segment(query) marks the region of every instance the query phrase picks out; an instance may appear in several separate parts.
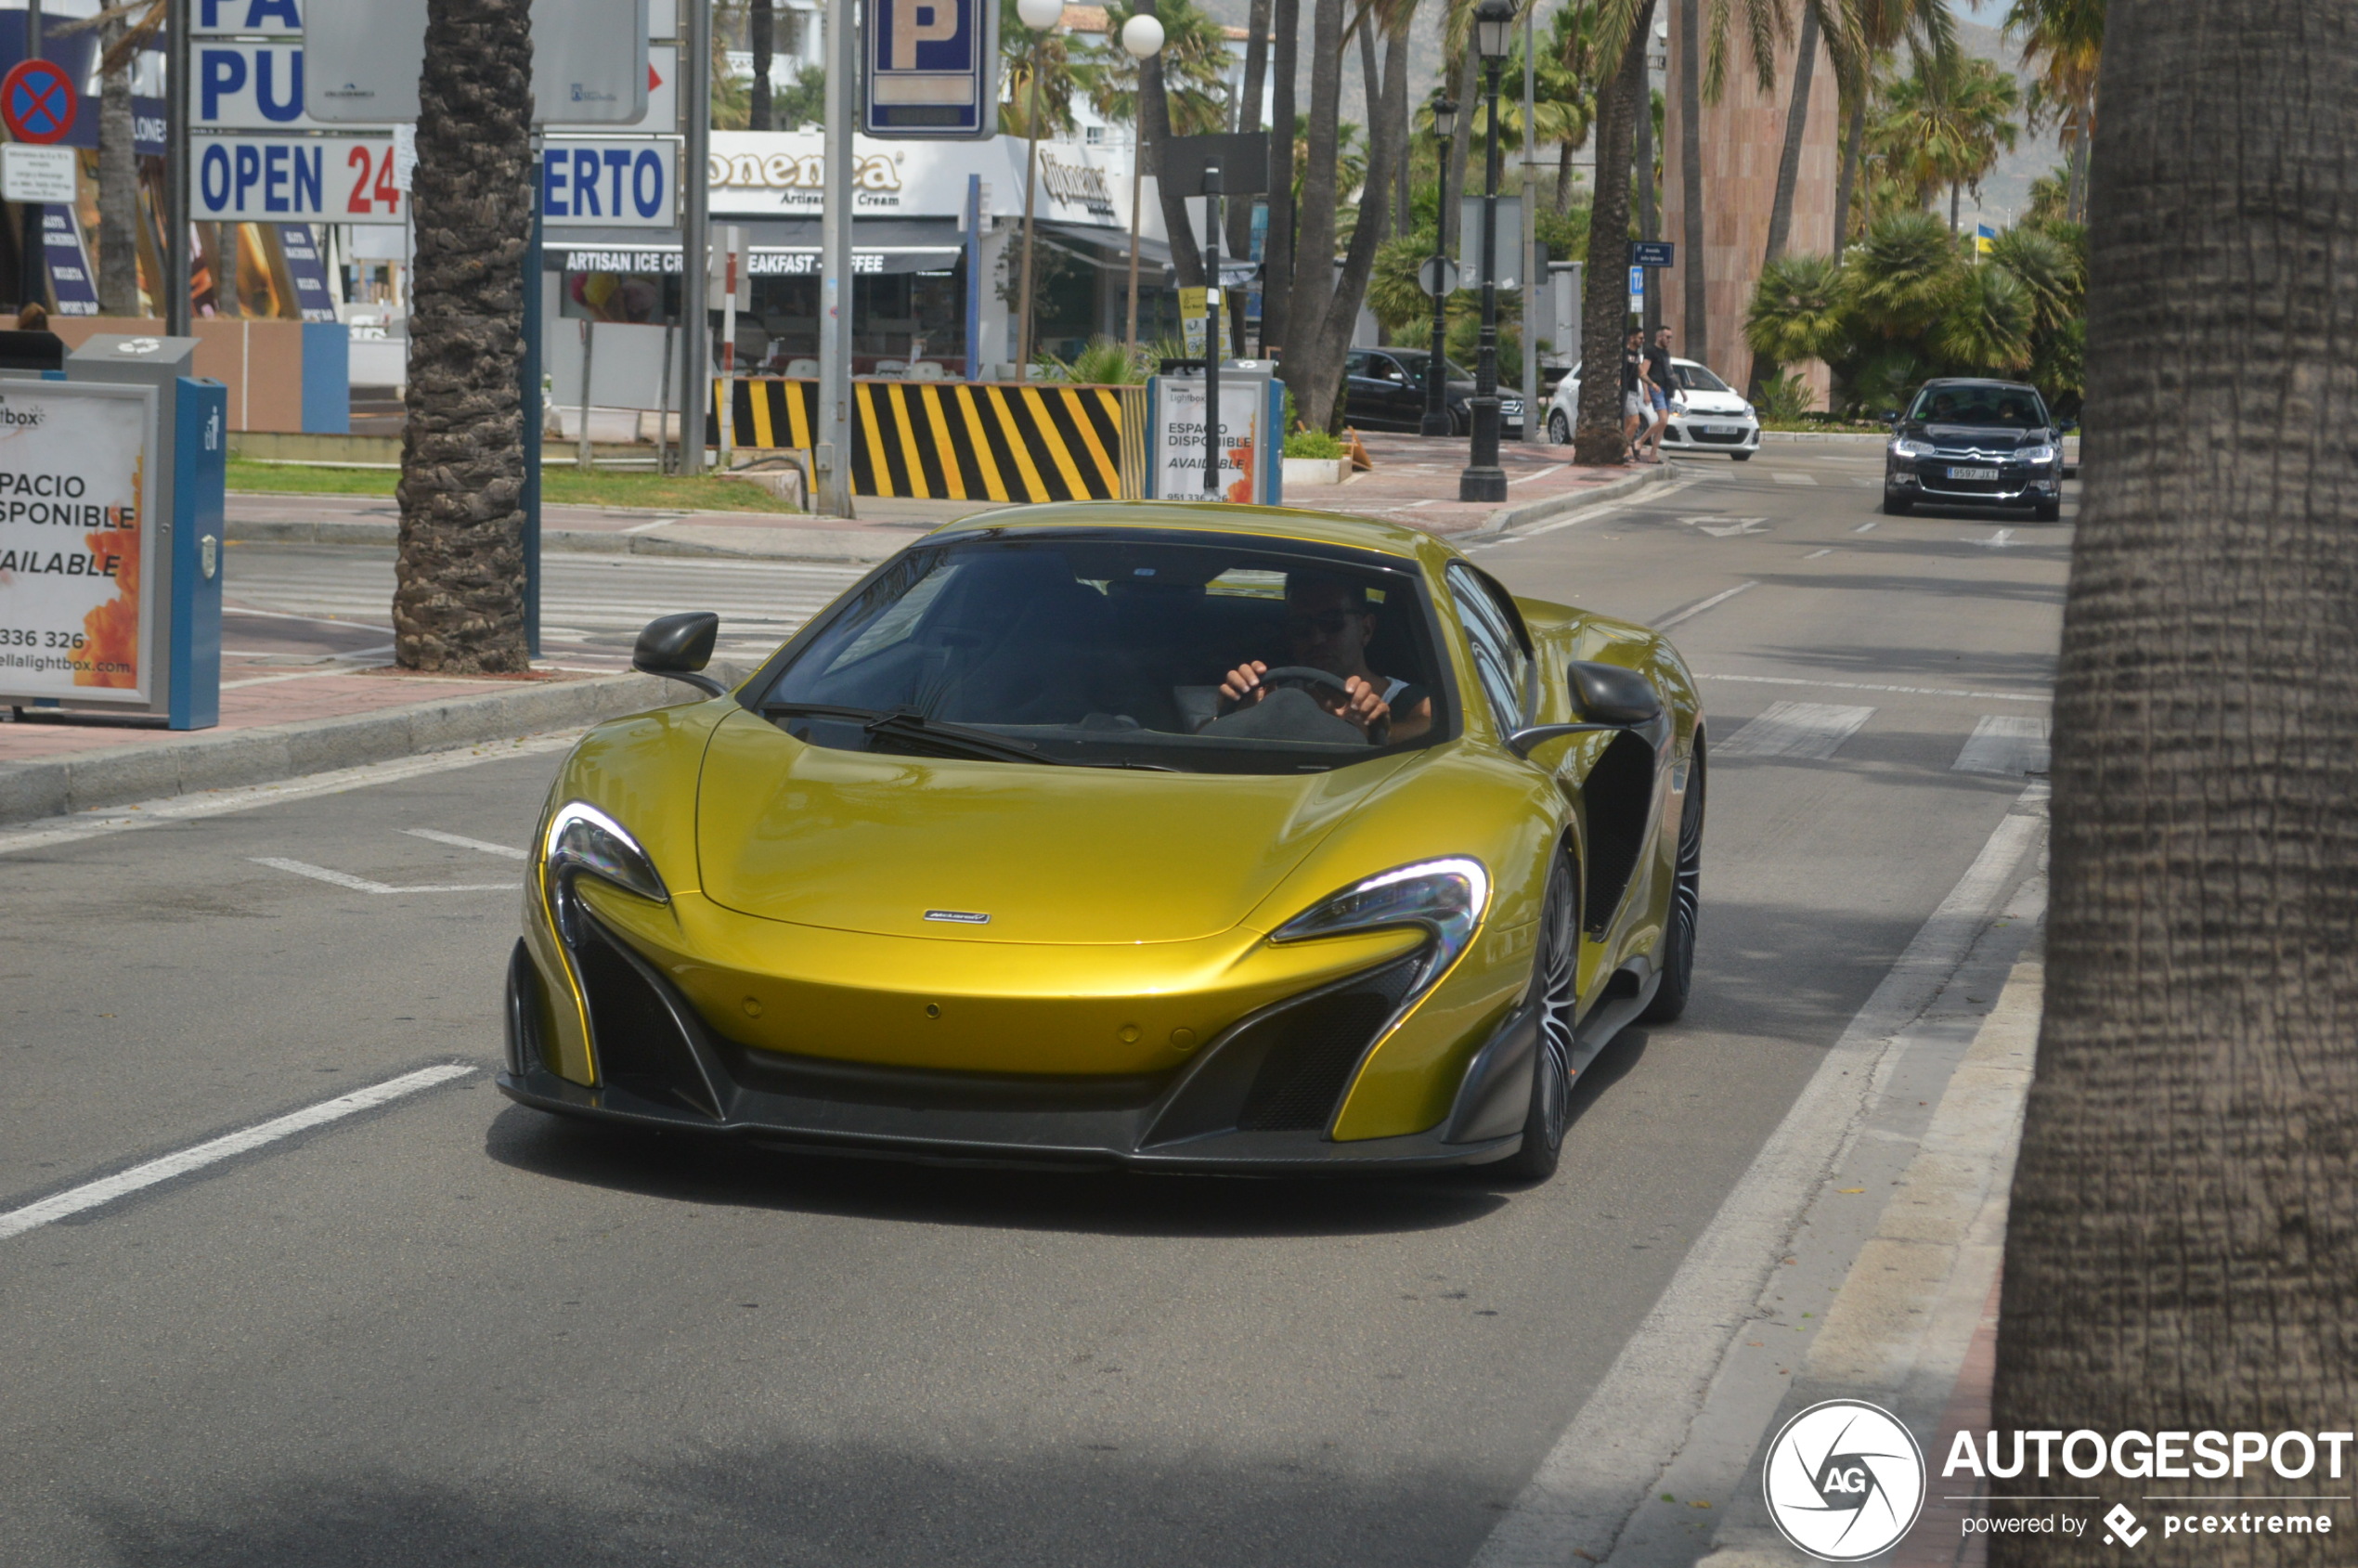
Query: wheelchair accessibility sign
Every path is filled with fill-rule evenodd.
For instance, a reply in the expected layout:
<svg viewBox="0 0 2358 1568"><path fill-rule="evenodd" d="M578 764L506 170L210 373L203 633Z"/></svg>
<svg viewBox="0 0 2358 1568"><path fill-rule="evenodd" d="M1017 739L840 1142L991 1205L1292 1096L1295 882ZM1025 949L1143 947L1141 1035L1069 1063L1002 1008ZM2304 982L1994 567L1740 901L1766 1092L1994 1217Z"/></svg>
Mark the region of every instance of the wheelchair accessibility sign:
<svg viewBox="0 0 2358 1568"><path fill-rule="evenodd" d="M997 0L871 0L865 6L863 131L868 136L886 138L987 139L997 132Z"/></svg>

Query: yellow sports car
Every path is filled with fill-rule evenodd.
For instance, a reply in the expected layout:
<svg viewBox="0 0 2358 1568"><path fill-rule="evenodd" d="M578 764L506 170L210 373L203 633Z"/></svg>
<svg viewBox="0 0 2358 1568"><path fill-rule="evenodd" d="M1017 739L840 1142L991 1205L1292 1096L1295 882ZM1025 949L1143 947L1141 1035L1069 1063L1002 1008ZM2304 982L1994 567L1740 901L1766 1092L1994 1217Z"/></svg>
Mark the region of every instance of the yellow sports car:
<svg viewBox="0 0 2358 1568"><path fill-rule="evenodd" d="M1076 503L997 512L926 536L865 577L732 691L706 676L717 618L668 616L641 634L635 665L705 689L710 699L601 724L567 758L542 814L508 988L506 1094L551 1111L825 1150L928 1159L1287 1174L1489 1163L1534 1179L1555 1169L1573 1078L1625 1024L1677 1017L1691 983L1698 904L1706 751L1693 680L1671 645L1648 628L1512 595L1446 542L1408 529L1311 512L1197 503Z"/></svg>

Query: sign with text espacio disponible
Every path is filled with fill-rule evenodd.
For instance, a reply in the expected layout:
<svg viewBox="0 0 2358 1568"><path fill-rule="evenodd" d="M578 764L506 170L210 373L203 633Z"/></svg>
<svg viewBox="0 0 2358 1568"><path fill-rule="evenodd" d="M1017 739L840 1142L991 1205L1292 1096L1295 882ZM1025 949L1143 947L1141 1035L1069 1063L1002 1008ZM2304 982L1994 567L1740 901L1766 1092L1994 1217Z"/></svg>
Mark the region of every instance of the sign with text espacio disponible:
<svg viewBox="0 0 2358 1568"><path fill-rule="evenodd" d="M9 379L0 382L0 695L147 705L154 678L155 652L149 647L157 566L153 532L155 394L151 388Z"/></svg>
<svg viewBox="0 0 2358 1568"><path fill-rule="evenodd" d="M870 136L980 141L998 133L998 0L869 0L864 6L862 131Z"/></svg>
<svg viewBox="0 0 2358 1568"><path fill-rule="evenodd" d="M1270 405L1282 402L1282 387L1266 375L1230 374L1224 370L1220 387L1220 499L1235 502L1270 504L1276 502L1280 465L1270 457L1270 436L1278 424ZM1149 496L1162 500L1204 499L1206 385L1200 375L1168 375L1152 378L1150 406Z"/></svg>

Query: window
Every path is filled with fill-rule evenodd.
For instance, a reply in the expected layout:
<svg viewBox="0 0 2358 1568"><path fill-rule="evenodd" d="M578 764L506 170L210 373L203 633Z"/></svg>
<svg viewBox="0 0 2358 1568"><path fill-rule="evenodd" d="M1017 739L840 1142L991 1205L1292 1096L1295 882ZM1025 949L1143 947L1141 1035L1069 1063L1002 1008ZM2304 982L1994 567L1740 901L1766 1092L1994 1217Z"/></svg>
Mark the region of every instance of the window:
<svg viewBox="0 0 2358 1568"><path fill-rule="evenodd" d="M1933 385L1923 388L1908 416L1910 421L1975 428L2023 430L2045 427L2051 421L2039 393L2028 386Z"/></svg>
<svg viewBox="0 0 2358 1568"><path fill-rule="evenodd" d="M1476 675L1490 703L1501 732L1511 732L1524 723L1529 663L1521 639L1483 577L1463 563L1453 563L1446 571L1451 595L1472 649Z"/></svg>
<svg viewBox="0 0 2358 1568"><path fill-rule="evenodd" d="M1716 393L1726 393L1732 390L1713 372L1700 365L1673 360L1673 372L1685 390Z"/></svg>

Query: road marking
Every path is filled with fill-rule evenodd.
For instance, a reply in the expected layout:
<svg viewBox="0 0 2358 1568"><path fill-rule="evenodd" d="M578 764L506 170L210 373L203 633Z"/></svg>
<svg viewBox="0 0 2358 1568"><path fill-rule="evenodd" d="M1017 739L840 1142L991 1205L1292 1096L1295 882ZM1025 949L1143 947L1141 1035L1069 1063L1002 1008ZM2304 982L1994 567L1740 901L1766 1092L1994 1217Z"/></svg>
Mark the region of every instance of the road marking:
<svg viewBox="0 0 2358 1568"><path fill-rule="evenodd" d="M196 795L166 797L73 817L58 826L0 834L0 854L26 851L180 821L232 813L292 800L369 787L482 763L568 749L584 732L575 729L536 735L502 746L456 749L314 774L281 782Z"/></svg>
<svg viewBox="0 0 2358 1568"><path fill-rule="evenodd" d="M1571 465L1564 463L1555 463L1509 481L1509 485L1524 483L1560 472Z"/></svg>
<svg viewBox="0 0 2358 1568"><path fill-rule="evenodd" d="M1830 547L1811 551L1803 557L1804 560L1815 560L1833 552Z"/></svg>
<svg viewBox="0 0 2358 1568"><path fill-rule="evenodd" d="M219 682L218 690L227 691L303 680L362 674L369 667L366 663L350 663L335 668L317 669L243 679Z"/></svg>
<svg viewBox="0 0 2358 1568"><path fill-rule="evenodd" d="M2006 528L1999 528L1988 538L1973 538L1965 541L1984 548L1998 549L2010 548L2014 542L2013 538L2015 530Z"/></svg>
<svg viewBox="0 0 2358 1568"><path fill-rule="evenodd" d="M1812 760L1830 760L1843 744L1874 715L1874 707L1779 701L1737 732L1731 738L1713 748L1715 757L1785 758Z"/></svg>
<svg viewBox="0 0 2358 1568"><path fill-rule="evenodd" d="M1854 527L1853 532L1861 534L1872 531L1879 526L1879 522L1871 520Z"/></svg>
<svg viewBox="0 0 2358 1568"><path fill-rule="evenodd" d="M0 1214L0 1239L10 1238L115 1200L120 1198L315 1127L333 1121L475 1072L476 1067L460 1064L441 1064L414 1071L365 1089L356 1091L193 1147Z"/></svg>
<svg viewBox="0 0 2358 1568"><path fill-rule="evenodd" d="M2050 757L2048 721L2043 718L2022 716L1983 716L1951 766L1954 771L2019 776L2048 771Z"/></svg>
<svg viewBox="0 0 2358 1568"><path fill-rule="evenodd" d="M512 891L521 885L515 882L480 885L433 885L396 887L295 860L277 857L247 857L254 862L356 891L375 895Z"/></svg>
<svg viewBox="0 0 2358 1568"><path fill-rule="evenodd" d="M1854 486L1869 488L1879 488L1885 484L1881 478L1864 475L1853 475L1850 482Z"/></svg>
<svg viewBox="0 0 2358 1568"><path fill-rule="evenodd" d="M403 830L406 835L459 848L468 849L500 857L521 861L528 858L528 851L514 847L426 828L412 828Z"/></svg>
<svg viewBox="0 0 2358 1568"><path fill-rule="evenodd" d="M1685 608L1675 612L1653 624L1656 630L1665 630L1700 615L1758 585L1757 581L1748 580Z"/></svg>
<svg viewBox="0 0 2358 1568"><path fill-rule="evenodd" d="M1756 1320L1762 1295L1810 1202L1872 1109L1894 1064L1894 1043L1940 992L1998 910L2018 864L2044 830L2044 782L2027 789L1834 1044L1631 1338L1478 1553L1472 1568L1554 1568L1576 1561L1604 1563L1668 1466L1691 1445L1709 1440L1739 1465L1756 1447L1758 1433L1697 1431L1696 1419L1742 1329ZM1777 1404L1773 1395L1760 1402L1763 1431Z"/></svg>
<svg viewBox="0 0 2358 1568"><path fill-rule="evenodd" d="M1795 678L1701 673L1697 679L1709 680L1966 698L2046 704L2052 701L2051 695L1943 688L1932 688Z"/></svg>
<svg viewBox="0 0 2358 1568"><path fill-rule="evenodd" d="M1772 471L1772 477L1777 483L1784 485L1815 486L1819 483L1813 475L1794 471Z"/></svg>
<svg viewBox="0 0 2358 1568"><path fill-rule="evenodd" d="M676 517L662 517L618 530L623 535L639 535L669 525L681 520Z"/></svg>

